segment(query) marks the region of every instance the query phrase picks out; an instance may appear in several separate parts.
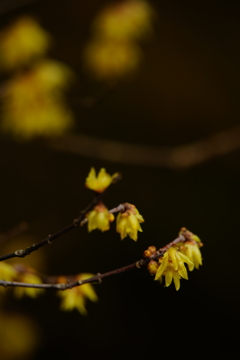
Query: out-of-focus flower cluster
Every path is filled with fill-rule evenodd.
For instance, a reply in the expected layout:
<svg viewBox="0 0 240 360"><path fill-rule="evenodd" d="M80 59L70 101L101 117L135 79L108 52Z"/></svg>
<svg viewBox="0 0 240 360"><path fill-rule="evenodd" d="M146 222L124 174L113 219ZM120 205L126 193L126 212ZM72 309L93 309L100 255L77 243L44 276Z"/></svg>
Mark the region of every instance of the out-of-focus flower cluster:
<svg viewBox="0 0 240 360"><path fill-rule="evenodd" d="M45 54L50 42L50 37L38 24L35 20L29 17L24 17L11 25L0 34L0 45L1 57L0 66L3 70L14 71L12 78L4 84L2 98L2 129L14 135L18 138L28 139L37 136L50 136L62 134L73 125L73 115L65 103L63 92L67 88L73 77L72 73L67 66L55 61L49 60L45 58Z"/></svg>
<svg viewBox="0 0 240 360"><path fill-rule="evenodd" d="M14 265L7 264L6 262L0 262L0 280L19 282L34 284L41 284L42 280L40 276L38 276L34 269L30 268L30 267L22 265L23 264L19 265L18 264ZM25 295L34 298L36 297L40 294L44 292L44 290L32 288L24 287L14 287L13 291L16 297L20 298L21 297ZM0 287L0 291L6 290L2 287Z"/></svg>
<svg viewBox="0 0 240 360"><path fill-rule="evenodd" d="M185 268L185 262L188 266L189 271L191 271L195 268L199 269L199 265L202 265L202 258L201 253L199 249L202 245L199 238L184 228L183 228L180 233L184 233L186 240L170 247L170 248L165 251L164 255L157 260L150 260L148 267L149 272L153 275L155 275L155 280L162 282L164 276L165 278L165 286L168 287L174 280L175 287L178 291L180 287L180 278L188 279L187 269ZM144 252L146 257L154 255L155 250L151 251L150 252L150 248Z"/></svg>
<svg viewBox="0 0 240 360"><path fill-rule="evenodd" d="M148 2L144 0L126 0L110 5L100 12L93 24L93 36L91 41L86 48L84 54L84 60L87 68L96 79L106 81L111 81L131 73L136 70L142 57L142 52L138 44L138 40L140 40L148 35L152 32L152 20L154 12L152 8Z"/></svg>
<svg viewBox="0 0 240 360"><path fill-rule="evenodd" d="M122 241L128 234L131 239L136 241L138 237L138 231L143 232L140 223L145 222L142 216L134 205L128 203L124 203L117 217L116 231L120 234ZM101 201L99 204L95 206L93 210L89 212L86 216L88 223L88 231L90 232L93 230L98 229L102 231L107 231L110 227L110 223L114 220L114 216L108 210ZM98 193L105 191L107 187L119 177L118 173L110 176L103 167L96 176L96 170L92 167L89 174L86 179L85 186L94 191Z"/></svg>
<svg viewBox="0 0 240 360"><path fill-rule="evenodd" d="M61 310L70 311L76 308L82 315L86 315L87 313L85 306L86 304L86 300L88 299L94 302L98 300L97 296L91 284L83 284L85 285L78 286L71 289L65 290L58 293L62 300L60 306ZM41 276L39 276L35 270L27 266L20 264L10 265L5 262L0 262L0 279L7 281L31 284L42 284L43 282ZM44 292L44 289L39 289L32 287L26 287L18 286L13 288L13 292L16 297L19 298L26 296L33 298L35 298ZM95 275L93 274L87 273L83 273L71 278L71 281L78 281L85 280ZM68 282L68 279L64 276L60 276L57 280L58 283L64 284ZM1 294L6 291L4 287L0 287Z"/></svg>

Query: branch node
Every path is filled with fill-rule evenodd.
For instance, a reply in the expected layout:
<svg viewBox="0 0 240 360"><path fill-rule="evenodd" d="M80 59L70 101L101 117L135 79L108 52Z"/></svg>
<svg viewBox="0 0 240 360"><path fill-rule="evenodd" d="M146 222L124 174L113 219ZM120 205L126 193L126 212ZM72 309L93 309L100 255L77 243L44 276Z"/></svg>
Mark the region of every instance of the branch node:
<svg viewBox="0 0 240 360"><path fill-rule="evenodd" d="M51 240L52 235L50 233L48 236L48 244L52 244L53 240Z"/></svg>
<svg viewBox="0 0 240 360"><path fill-rule="evenodd" d="M19 257L25 257L26 255L26 251L22 249L18 250L16 250L15 253L16 256Z"/></svg>
<svg viewBox="0 0 240 360"><path fill-rule="evenodd" d="M56 286L59 290L63 290L66 289L66 284L62 283L63 284L59 284Z"/></svg>
<svg viewBox="0 0 240 360"><path fill-rule="evenodd" d="M73 221L73 225L76 227L80 226L79 225L79 219L74 219Z"/></svg>
<svg viewBox="0 0 240 360"><path fill-rule="evenodd" d="M102 283L102 279L100 277L98 280L99 285L100 284ZM97 273L97 276L101 276L101 273Z"/></svg>
<svg viewBox="0 0 240 360"><path fill-rule="evenodd" d="M141 268L143 266L143 262L144 261L140 260L136 262L135 265L137 268Z"/></svg>
<svg viewBox="0 0 240 360"><path fill-rule="evenodd" d="M1 280L1 285L5 287L9 286L8 285L7 281L3 280Z"/></svg>

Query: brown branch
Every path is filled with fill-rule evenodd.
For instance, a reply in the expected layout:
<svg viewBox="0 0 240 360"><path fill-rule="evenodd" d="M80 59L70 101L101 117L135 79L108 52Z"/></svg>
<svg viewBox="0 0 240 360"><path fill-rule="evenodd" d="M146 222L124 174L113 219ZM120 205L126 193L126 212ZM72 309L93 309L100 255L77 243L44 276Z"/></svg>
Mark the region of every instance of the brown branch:
<svg viewBox="0 0 240 360"><path fill-rule="evenodd" d="M227 154L240 148L240 125L230 129L216 133L210 136L191 143L179 146L169 147L164 147L140 145L126 143L89 136L82 134L72 134L61 137L45 142L47 146L55 150L73 153L88 157L100 159L105 161L120 162L118 163L137 165L152 167L169 168L174 169L187 168L205 162L221 155Z"/></svg>
<svg viewBox="0 0 240 360"><path fill-rule="evenodd" d="M109 187L102 192L103 193L98 193L89 205L82 211L77 219L74 219L73 223L58 231L53 234L49 234L49 235L39 242L25 249L16 250L15 252L0 256L0 261L3 261L12 258L18 257L22 258L26 256L31 254L33 252L46 245L50 244L56 239L67 233L75 228L81 226L83 221L83 223L85 223L84 219L86 215L89 211L93 209L94 206L98 204L103 195ZM114 178L114 183L120 179L120 176Z"/></svg>
<svg viewBox="0 0 240 360"><path fill-rule="evenodd" d="M102 279L108 277L112 276L135 269L139 269L144 267L148 264L150 260L155 260L162 256L171 246L176 244L180 242L188 241L188 238L183 235L179 235L176 239L157 251L153 255L148 258L142 259L134 263L103 274L98 274L90 278L83 280L74 281L67 283L60 283L50 284L52 283L44 284L34 284L18 282L14 282L2 280L0 280L0 286L9 287L7 286L14 287L23 287L41 289L46 289L65 290L73 288L82 285L92 283L101 283Z"/></svg>

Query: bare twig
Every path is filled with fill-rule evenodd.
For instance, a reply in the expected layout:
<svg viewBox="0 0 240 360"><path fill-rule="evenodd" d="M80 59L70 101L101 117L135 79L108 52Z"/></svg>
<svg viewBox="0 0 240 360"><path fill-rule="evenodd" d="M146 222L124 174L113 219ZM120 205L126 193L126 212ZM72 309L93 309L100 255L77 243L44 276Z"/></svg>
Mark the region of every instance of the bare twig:
<svg viewBox="0 0 240 360"><path fill-rule="evenodd" d="M0 282L0 286L9 287L23 287L41 289L46 289L65 290L73 288L82 285L92 283L101 283L102 279L108 277L112 276L135 269L139 269L144 267L148 264L150 260L155 260L162 256L171 246L189 239L183 235L179 235L176 239L157 251L151 256L149 258L141 259L138 261L131 264L103 274L98 274L90 278L83 280L74 281L67 283L59 283L51 284L53 283L43 284L34 284L18 282L14 282L2 280Z"/></svg>
<svg viewBox="0 0 240 360"><path fill-rule="evenodd" d="M0 261L3 261L12 258L18 257L22 258L26 256L31 254L33 252L46 245L50 244L56 239L77 227L79 227L83 221L86 215L89 211L93 209L94 206L98 204L103 195L106 191L108 189L105 189L102 193L98 193L89 205L80 213L79 217L73 220L73 223L60 230L53 234L49 234L49 235L39 242L25 249L16 250L15 252L0 256ZM119 176L119 178L115 177L114 182L121 178Z"/></svg>
<svg viewBox="0 0 240 360"><path fill-rule="evenodd" d="M138 165L151 167L170 168L174 169L187 168L207 161L221 155L227 154L239 148L240 148L240 125L230 129L216 133L210 136L191 143L179 146L169 147L164 147L140 145L126 143L89 136L82 134L75 134L65 135L57 140L52 139L46 143L49 148L60 151L73 153L93 158L97 158L106 161L111 161L126 164Z"/></svg>

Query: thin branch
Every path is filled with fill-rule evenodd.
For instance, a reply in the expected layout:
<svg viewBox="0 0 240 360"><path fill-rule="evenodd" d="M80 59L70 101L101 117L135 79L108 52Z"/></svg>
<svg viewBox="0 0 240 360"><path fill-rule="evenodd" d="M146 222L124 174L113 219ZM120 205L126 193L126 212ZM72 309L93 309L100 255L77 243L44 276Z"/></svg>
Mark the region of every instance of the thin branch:
<svg viewBox="0 0 240 360"><path fill-rule="evenodd" d="M210 160L218 156L230 153L240 148L240 125L224 131L218 132L210 136L191 143L179 146L167 147L163 147L132 144L89 136L84 134L71 134L44 142L46 145L54 150L73 153L88 157L95 158L107 161L158 168L169 168L174 169L187 168Z"/></svg>
<svg viewBox="0 0 240 360"><path fill-rule="evenodd" d="M89 205L82 211L77 219L74 219L73 223L54 233L55 234L50 234L42 240L39 242L25 249L16 250L15 252L0 256L0 261L3 261L12 258L18 257L22 258L26 256L31 254L33 252L46 245L50 244L56 239L67 233L75 228L80 226L85 218L86 214L94 208L94 206L98 204L103 195L109 187L102 192L103 193L98 193ZM120 177L115 177L114 182L114 183L120 179Z"/></svg>
<svg viewBox="0 0 240 360"><path fill-rule="evenodd" d="M98 274L90 278L83 280L73 281L68 283L42 284L34 284L18 282L14 282L2 280L0 282L0 286L8 287L23 287L41 289L46 289L65 290L73 288L82 285L92 283L101 283L102 279L108 277L112 276L135 269L139 269L144 267L148 264L150 260L155 260L162 256L171 246L181 242L187 241L189 237L180 234L177 238L162 248L161 248L151 256L149 258L141 259L134 263L103 274Z"/></svg>

